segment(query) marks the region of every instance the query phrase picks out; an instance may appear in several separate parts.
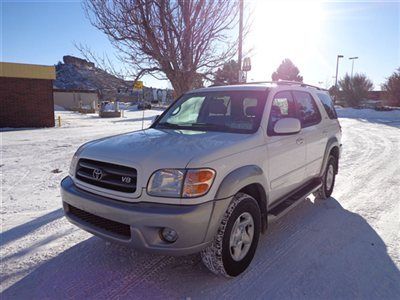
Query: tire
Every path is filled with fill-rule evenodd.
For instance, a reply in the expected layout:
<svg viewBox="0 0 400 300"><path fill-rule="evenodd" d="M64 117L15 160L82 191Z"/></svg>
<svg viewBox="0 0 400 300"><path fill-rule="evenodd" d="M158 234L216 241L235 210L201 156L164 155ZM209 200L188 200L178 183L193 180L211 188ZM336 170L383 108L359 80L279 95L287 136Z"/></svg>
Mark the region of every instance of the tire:
<svg viewBox="0 0 400 300"><path fill-rule="evenodd" d="M321 188L314 192L314 196L318 199L326 199L330 197L333 191L337 169L337 160L334 156L330 155L328 159L327 167L326 168L322 178L322 184Z"/></svg>
<svg viewBox="0 0 400 300"><path fill-rule="evenodd" d="M242 193L235 195L222 220L217 233L211 245L202 251L201 255L203 263L211 272L218 275L222 275L226 277L234 277L244 272L251 262L254 256L258 243L261 226L261 212L256 200L249 195ZM248 223L249 224L244 226L244 230L242 225ZM238 234L232 234L233 231Z"/></svg>

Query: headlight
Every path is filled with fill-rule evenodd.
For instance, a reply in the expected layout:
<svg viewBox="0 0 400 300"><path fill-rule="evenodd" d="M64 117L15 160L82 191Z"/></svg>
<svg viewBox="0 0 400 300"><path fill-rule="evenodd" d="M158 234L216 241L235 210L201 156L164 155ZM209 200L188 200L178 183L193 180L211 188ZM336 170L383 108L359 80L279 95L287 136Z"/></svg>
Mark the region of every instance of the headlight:
<svg viewBox="0 0 400 300"><path fill-rule="evenodd" d="M79 159L79 155L83 150L85 145L89 144L88 143L84 143L86 144L81 145L78 149L74 154L71 161L69 171L69 175L72 177L74 177L76 172L76 167Z"/></svg>
<svg viewBox="0 0 400 300"><path fill-rule="evenodd" d="M177 169L164 169L155 172L151 177L148 184L147 190L148 194L155 196L174 197L180 197L182 189L182 185L185 172L185 170Z"/></svg>
<svg viewBox="0 0 400 300"><path fill-rule="evenodd" d="M78 161L78 157L76 153L75 153L71 161L69 170L69 174L72 178L73 177L75 176L76 168Z"/></svg>
<svg viewBox="0 0 400 300"><path fill-rule="evenodd" d="M182 197L186 198L202 196L208 192L211 186L215 176L215 171L211 169L163 169L155 172L150 179L147 188L147 193L152 196L171 197L175 198Z"/></svg>

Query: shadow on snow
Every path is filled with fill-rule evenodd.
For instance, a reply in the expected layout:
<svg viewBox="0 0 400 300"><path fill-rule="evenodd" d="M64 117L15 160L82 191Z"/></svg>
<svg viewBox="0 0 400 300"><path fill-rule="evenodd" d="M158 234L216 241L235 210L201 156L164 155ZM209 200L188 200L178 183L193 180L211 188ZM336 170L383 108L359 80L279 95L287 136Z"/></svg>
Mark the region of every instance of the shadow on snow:
<svg viewBox="0 0 400 300"><path fill-rule="evenodd" d="M107 243L95 237L90 238L74 246L48 261L3 292L4 299L19 298L41 299L46 298L129 298L180 298L193 296L211 298L221 297L250 298L354 298L400 298L400 272L387 253L386 245L372 227L359 215L346 210L332 197L327 200L313 203L308 199L284 216L270 224L267 234L261 236L256 255L248 270L237 278L229 279L214 276L203 266L199 255L180 257L161 256L138 252L123 246ZM10 235L11 239L16 235Z"/></svg>
<svg viewBox="0 0 400 300"><path fill-rule="evenodd" d="M60 208L35 219L26 223L20 225L10 229L2 233L0 233L0 237L1 245L4 246L11 242L20 238L32 232L40 227L57 219L63 217L63 212L61 208Z"/></svg>

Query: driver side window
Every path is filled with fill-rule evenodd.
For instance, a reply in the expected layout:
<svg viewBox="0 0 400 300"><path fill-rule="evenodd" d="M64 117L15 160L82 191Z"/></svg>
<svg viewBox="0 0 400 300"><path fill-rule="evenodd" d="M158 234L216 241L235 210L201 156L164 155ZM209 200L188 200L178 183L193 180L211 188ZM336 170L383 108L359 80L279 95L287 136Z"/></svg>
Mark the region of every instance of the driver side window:
<svg viewBox="0 0 400 300"><path fill-rule="evenodd" d="M284 92L279 92L274 96L271 107L267 132L270 136L274 134L274 127L277 121L283 118L296 117L296 111L294 101L292 95L289 91L282 91Z"/></svg>

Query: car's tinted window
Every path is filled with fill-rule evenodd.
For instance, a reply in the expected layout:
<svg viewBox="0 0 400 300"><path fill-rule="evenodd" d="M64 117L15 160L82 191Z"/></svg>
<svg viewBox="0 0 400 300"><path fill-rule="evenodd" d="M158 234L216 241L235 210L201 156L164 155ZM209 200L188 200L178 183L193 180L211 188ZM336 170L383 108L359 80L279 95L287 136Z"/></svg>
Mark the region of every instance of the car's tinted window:
<svg viewBox="0 0 400 300"><path fill-rule="evenodd" d="M296 117L296 113L295 106L292 95L289 91L284 91L282 92L278 92L274 97L272 103L269 121L268 128L268 134L271 135L275 132L273 130L277 121L283 118Z"/></svg>
<svg viewBox="0 0 400 300"><path fill-rule="evenodd" d="M324 108L328 115L330 119L337 119L337 114L332 100L330 96L326 94L321 93L317 93L318 98L320 99L324 107Z"/></svg>
<svg viewBox="0 0 400 300"><path fill-rule="evenodd" d="M298 111L298 115L302 124L303 128L317 124L321 121L321 116L315 101L309 93L305 92L297 91L293 91L294 98L297 104Z"/></svg>

